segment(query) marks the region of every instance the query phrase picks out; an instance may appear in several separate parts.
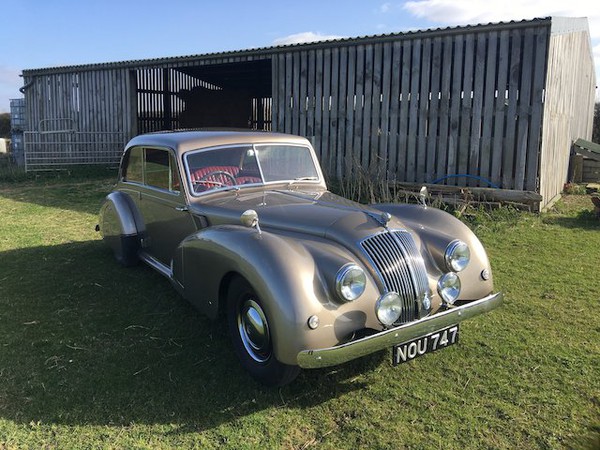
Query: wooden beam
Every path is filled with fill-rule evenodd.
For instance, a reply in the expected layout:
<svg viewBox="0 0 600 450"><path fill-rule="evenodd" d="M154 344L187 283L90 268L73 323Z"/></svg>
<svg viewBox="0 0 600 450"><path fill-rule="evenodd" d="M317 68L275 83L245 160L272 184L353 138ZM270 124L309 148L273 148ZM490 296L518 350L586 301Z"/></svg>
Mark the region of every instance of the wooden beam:
<svg viewBox="0 0 600 450"><path fill-rule="evenodd" d="M426 186L431 196L435 196L440 195L444 197L452 195L469 194L476 200L484 202L517 203L535 205L542 201L542 196L536 192L519 190L508 190L489 188L467 187L431 184L405 183L396 183L392 185L402 190L414 192L417 193L422 186Z"/></svg>

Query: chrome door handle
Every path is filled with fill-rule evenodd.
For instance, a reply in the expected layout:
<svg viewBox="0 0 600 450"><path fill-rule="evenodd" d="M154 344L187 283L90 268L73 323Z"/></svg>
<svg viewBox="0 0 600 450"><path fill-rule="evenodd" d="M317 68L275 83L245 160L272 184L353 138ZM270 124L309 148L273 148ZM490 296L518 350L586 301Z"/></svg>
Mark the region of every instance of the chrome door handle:
<svg viewBox="0 0 600 450"><path fill-rule="evenodd" d="M175 210L183 212L185 212L189 211L189 210L188 206L178 206L174 208L176 209Z"/></svg>

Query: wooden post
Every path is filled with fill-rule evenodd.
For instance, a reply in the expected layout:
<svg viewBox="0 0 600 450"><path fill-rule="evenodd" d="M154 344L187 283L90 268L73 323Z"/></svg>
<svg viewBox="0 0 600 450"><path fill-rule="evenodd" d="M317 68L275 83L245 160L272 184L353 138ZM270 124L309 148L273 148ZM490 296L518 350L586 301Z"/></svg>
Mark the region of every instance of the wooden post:
<svg viewBox="0 0 600 450"><path fill-rule="evenodd" d="M166 131L172 129L172 112L171 103L170 80L170 69L166 68L162 70L163 82L163 121L163 126Z"/></svg>
<svg viewBox="0 0 600 450"><path fill-rule="evenodd" d="M570 163L570 167L569 180L574 183L582 183L583 165L583 156L579 154L572 154Z"/></svg>

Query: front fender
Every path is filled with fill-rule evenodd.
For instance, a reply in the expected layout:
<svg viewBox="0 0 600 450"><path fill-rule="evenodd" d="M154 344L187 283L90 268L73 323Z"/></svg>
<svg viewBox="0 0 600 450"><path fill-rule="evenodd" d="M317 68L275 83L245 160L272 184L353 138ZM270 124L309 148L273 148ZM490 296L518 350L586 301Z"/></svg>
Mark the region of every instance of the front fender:
<svg viewBox="0 0 600 450"><path fill-rule="evenodd" d="M447 245L455 239L459 239L468 244L471 252L471 262L465 270L459 273L462 286L459 300L472 300L481 298L493 292L493 280L491 268L485 249L477 237L469 227L451 214L436 208L407 204L400 205L394 204L380 204L373 207L392 214L419 236L427 254L435 264L438 273L447 272L444 256ZM489 274L489 279L483 279L481 275L485 268Z"/></svg>
<svg viewBox="0 0 600 450"><path fill-rule="evenodd" d="M226 225L204 229L188 237L178 248L173 263L173 276L184 286L183 295L202 312L212 318L217 317L222 296L222 282L231 274L239 275L246 279L256 292L261 301L271 327L275 356L283 363L297 365L297 355L301 350L337 344L354 331L368 327L377 327L374 316L374 303L379 295L374 281L370 278L365 293L355 302L341 304L332 300L330 277L343 264L354 260L346 250L323 241L314 246L320 251L313 250L310 243L287 236L278 235L265 231L259 234L256 230L234 225ZM319 317L321 325L314 331L307 326L308 318L315 314Z"/></svg>

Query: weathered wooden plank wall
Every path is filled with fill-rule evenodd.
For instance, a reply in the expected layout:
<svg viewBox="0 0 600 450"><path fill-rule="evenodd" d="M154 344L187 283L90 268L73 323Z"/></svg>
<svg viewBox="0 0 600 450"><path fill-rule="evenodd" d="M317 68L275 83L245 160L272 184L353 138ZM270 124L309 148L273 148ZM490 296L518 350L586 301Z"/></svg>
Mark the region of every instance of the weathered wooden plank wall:
<svg viewBox="0 0 600 450"><path fill-rule="evenodd" d="M595 90L595 77L594 64L591 54L589 35L585 32L576 33L556 33L550 37L544 109L544 119L541 144L540 187L539 192L544 198L543 204L547 204L560 194L567 179L571 145L579 138L591 141Z"/></svg>
<svg viewBox="0 0 600 450"><path fill-rule="evenodd" d="M127 114L131 107L128 94L131 88L127 69L108 69L106 70L78 71L31 77L32 85L27 88L27 103L28 131L52 132L71 129L88 132L103 131L126 132L131 128L133 115Z"/></svg>
<svg viewBox="0 0 600 450"><path fill-rule="evenodd" d="M133 123L133 115L128 113L132 107L128 93L131 88L127 71L122 69L110 69L108 70L78 71L38 76L26 81L31 83L27 91L27 128L24 136L26 153L25 163L28 168L45 168L73 164L114 163L118 159Z"/></svg>
<svg viewBox="0 0 600 450"><path fill-rule="evenodd" d="M178 115L185 109L185 101L176 94L201 86L211 90L219 87L182 72L187 68L200 66L253 61L255 56L243 56L194 59L160 64L133 64L118 68L84 68L80 69L58 68L56 72L49 70L41 74L25 75L25 84L31 83L26 91L27 125L25 136L26 154L26 169L35 170L74 164L117 163L127 140L137 134L154 131L179 128ZM250 106L253 113L251 127L262 129L270 129L272 98L259 97L253 99Z"/></svg>
<svg viewBox="0 0 600 450"><path fill-rule="evenodd" d="M226 64L260 68L253 73L245 72L248 80L262 86L253 97L251 127L304 135L311 139L327 174L333 178L351 177L361 170L394 182L437 182L470 186L498 186L504 189L539 191L548 202L562 189L571 141L590 137L595 80L588 32L579 32L585 19L574 19L560 34L554 25L557 18L527 21L454 28L199 56L30 71L24 72L29 132L38 132L42 144L51 131L53 143L40 158L47 161L83 154L92 162L95 142L108 149L107 135L125 140L138 133L179 127L178 116L185 106L180 94L193 88L220 89L215 75ZM70 130L88 133L80 150ZM213 74L209 82L201 74Z"/></svg>
<svg viewBox="0 0 600 450"><path fill-rule="evenodd" d="M413 182L433 182L449 175L459 175L446 180L448 184L499 186L505 189L537 190L538 160L549 23L527 23L495 28L471 28L400 36L394 41L348 43L308 52L303 48L293 49L273 59L274 89L274 110L278 114L275 130L308 136L313 142L325 171L332 177L352 176L359 169L384 176L390 181Z"/></svg>

